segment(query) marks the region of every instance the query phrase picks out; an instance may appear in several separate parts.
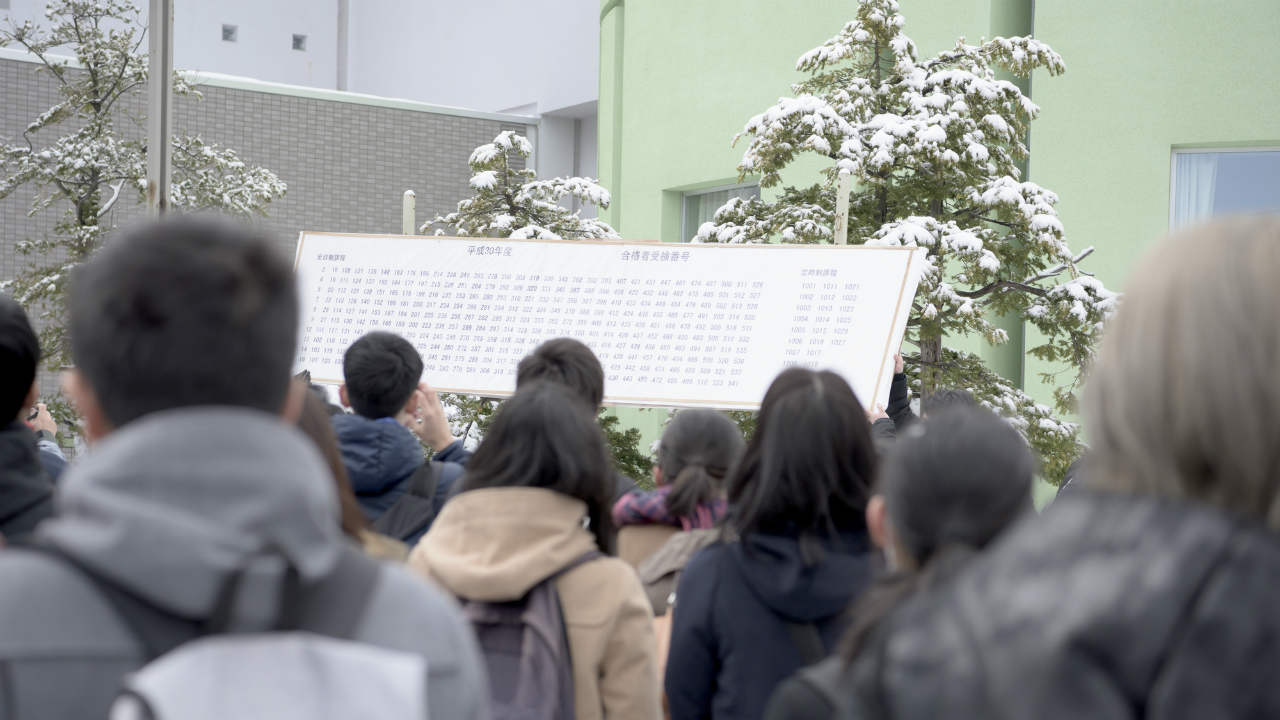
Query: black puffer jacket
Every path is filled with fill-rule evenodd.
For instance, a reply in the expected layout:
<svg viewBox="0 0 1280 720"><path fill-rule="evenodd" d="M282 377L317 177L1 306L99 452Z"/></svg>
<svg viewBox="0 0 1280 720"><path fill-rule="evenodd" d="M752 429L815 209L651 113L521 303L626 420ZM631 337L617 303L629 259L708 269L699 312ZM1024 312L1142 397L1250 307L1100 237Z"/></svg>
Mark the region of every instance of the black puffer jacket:
<svg viewBox="0 0 1280 720"><path fill-rule="evenodd" d="M53 485L40 462L35 434L23 423L16 420L0 429L0 534L10 541L19 540L30 534L37 524L53 513Z"/></svg>
<svg viewBox="0 0 1280 720"><path fill-rule="evenodd" d="M856 718L926 718L1151 719L1280 718L1280 603L1280 537L1264 528L1245 525L1204 506L1083 491L1062 496L1042 517L1026 519L945 588L913 598L889 618L886 630L859 657L852 671Z"/></svg>

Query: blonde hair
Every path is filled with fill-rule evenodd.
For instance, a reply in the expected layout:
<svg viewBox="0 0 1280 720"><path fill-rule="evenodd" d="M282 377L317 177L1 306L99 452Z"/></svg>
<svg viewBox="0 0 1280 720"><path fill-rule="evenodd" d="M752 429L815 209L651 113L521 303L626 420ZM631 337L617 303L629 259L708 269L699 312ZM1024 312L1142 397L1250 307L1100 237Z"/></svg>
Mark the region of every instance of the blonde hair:
<svg viewBox="0 0 1280 720"><path fill-rule="evenodd" d="M1121 306L1106 332L1085 392L1083 409L1093 452L1090 483L1105 489L1197 500L1280 528L1277 490L1280 485L1280 216L1247 216L1211 223L1174 234L1147 253L1131 280Z"/></svg>

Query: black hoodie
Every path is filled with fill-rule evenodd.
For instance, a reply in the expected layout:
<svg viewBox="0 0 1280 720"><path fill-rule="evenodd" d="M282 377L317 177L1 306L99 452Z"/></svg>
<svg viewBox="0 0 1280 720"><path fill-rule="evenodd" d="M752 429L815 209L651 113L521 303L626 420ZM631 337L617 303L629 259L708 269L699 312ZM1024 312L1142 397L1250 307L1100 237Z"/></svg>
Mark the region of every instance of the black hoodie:
<svg viewBox="0 0 1280 720"><path fill-rule="evenodd" d="M756 534L743 541L712 546L695 556L684 571L677 590L670 650L665 682L672 718L729 718L744 720L761 717L773 687L805 664L804 654L792 639L787 623L815 626L828 652L834 648L846 625L846 608L869 583L873 574L874 557L864 533L843 534L838 541L803 543L795 538Z"/></svg>
<svg viewBox="0 0 1280 720"><path fill-rule="evenodd" d="M53 513L53 485L40 462L35 435L24 423L15 420L0 431L0 534L9 542L20 539L29 534L37 524Z"/></svg>

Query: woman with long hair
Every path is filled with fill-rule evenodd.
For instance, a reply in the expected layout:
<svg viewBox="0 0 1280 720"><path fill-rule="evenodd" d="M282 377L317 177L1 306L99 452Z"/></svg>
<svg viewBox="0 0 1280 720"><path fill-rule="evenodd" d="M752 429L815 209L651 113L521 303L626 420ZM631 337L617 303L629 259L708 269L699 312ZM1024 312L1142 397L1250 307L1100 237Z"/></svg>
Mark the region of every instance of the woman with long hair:
<svg viewBox="0 0 1280 720"><path fill-rule="evenodd" d="M665 683L672 718L759 718L774 687L797 669L826 655L846 629L845 608L871 581L873 556L864 519L876 454L866 413L847 382L833 373L790 368L775 379L763 399L757 429L726 483L730 512L726 522L727 541L702 550L687 566L676 590L671 644Z"/></svg>
<svg viewBox="0 0 1280 720"><path fill-rule="evenodd" d="M814 720L842 716L846 705L840 691L848 666L873 643L885 619L911 596L945 582L1013 522L1033 510L1031 488L1035 470L1034 460L1026 443L1012 427L985 408L958 406L941 410L907 428L883 460L875 494L868 505L867 519L872 535L886 553L890 572L875 583L853 606L851 626L837 655L802 671L778 687L765 714L766 720Z"/></svg>
<svg viewBox="0 0 1280 720"><path fill-rule="evenodd" d="M523 388L503 406L469 464L459 493L450 500L410 556L410 567L431 578L461 600L482 603L508 603L522 599L545 582L551 582L559 598L571 659L575 718L582 720L602 718L657 718L661 714L655 641L649 604L632 568L612 555L616 535L608 512L614 492L614 476L608 448L590 407L561 385L542 381Z"/></svg>

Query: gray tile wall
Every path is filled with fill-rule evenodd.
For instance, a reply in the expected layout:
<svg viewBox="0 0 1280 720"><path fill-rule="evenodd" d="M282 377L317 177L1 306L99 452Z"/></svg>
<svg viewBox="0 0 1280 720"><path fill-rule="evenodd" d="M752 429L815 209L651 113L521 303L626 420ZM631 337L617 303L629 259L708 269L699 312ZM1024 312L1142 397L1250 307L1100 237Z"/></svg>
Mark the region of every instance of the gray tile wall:
<svg viewBox="0 0 1280 720"><path fill-rule="evenodd" d="M202 100L178 99L173 132L200 135L206 141L235 149L245 162L270 168L289 185L286 196L268 206L268 217L258 221L290 256L300 230L364 233L399 233L402 191L413 188L417 196L417 224L453 209L468 194L469 169L466 162L472 150L508 128L524 134L527 126L500 121L205 85ZM22 143L22 132L31 121L58 101L56 81L30 63L0 58L0 140ZM56 206L28 218L33 191L23 189L0 201L0 279L9 279L32 260L15 251L16 242L48 233L59 213ZM131 193L113 209L111 220L121 226L142 213ZM123 136L137 137L141 132L128 117L118 116L117 127ZM145 97L138 95L119 108L140 117L145 107ZM36 135L37 144L49 142L66 131L55 126ZM52 377L42 377L47 391Z"/></svg>

